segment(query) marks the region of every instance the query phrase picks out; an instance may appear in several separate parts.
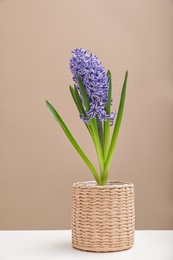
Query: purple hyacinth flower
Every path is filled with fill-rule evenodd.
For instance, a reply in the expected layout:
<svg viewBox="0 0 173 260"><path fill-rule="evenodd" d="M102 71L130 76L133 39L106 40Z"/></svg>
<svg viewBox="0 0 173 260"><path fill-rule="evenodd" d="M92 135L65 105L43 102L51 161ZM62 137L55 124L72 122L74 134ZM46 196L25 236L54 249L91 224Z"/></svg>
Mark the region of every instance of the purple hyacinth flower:
<svg viewBox="0 0 173 260"><path fill-rule="evenodd" d="M110 114L106 114L105 109L108 97L109 84L109 80L103 66L96 56L87 50L81 48L77 48L72 51L72 56L70 60L70 69L73 75L73 79L76 84L76 86L80 93L80 88L78 84L78 77L79 75L85 88L88 97L90 110L86 112L86 116L80 115L81 119L86 123L89 123L89 120L96 117L101 121L107 121L108 118L110 118L110 125L112 125L114 121L115 116L115 112L111 112ZM83 100L81 95L80 95L83 103L84 104Z"/></svg>

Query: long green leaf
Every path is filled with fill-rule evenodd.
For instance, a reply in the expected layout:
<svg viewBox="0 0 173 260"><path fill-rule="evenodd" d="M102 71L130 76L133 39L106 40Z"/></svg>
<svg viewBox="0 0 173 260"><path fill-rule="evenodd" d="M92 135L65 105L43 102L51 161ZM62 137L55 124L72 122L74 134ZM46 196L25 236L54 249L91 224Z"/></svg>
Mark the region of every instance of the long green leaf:
<svg viewBox="0 0 173 260"><path fill-rule="evenodd" d="M104 156L105 160L106 160L110 144L110 119L108 119L108 120L104 122ZM106 113L109 114L110 114L111 110L111 105L112 89L112 82L111 73L108 69L107 74L109 81L109 85L108 98L106 108Z"/></svg>
<svg viewBox="0 0 173 260"><path fill-rule="evenodd" d="M118 112L114 129L112 136L111 142L108 154L105 165L105 168L104 177L106 181L108 177L108 175L110 165L113 155L116 144L116 143L118 136L122 119L124 107L125 100L126 94L126 88L128 75L128 71L126 71L124 82L121 95L118 111Z"/></svg>
<svg viewBox="0 0 173 260"><path fill-rule="evenodd" d="M83 106L81 99L79 95L79 93L75 85L74 86L74 90L76 98L77 101L81 111L84 116L86 116L86 113Z"/></svg>
<svg viewBox="0 0 173 260"><path fill-rule="evenodd" d="M104 154L104 137L103 134L104 136L103 131L103 126L102 121L99 120L98 117L96 119L98 131L99 136L102 148Z"/></svg>
<svg viewBox="0 0 173 260"><path fill-rule="evenodd" d="M78 101L76 97L76 94L74 89L71 85L69 88L70 88L70 92L74 101L74 102L76 105L80 115L81 115L82 111L80 105L79 107Z"/></svg>
<svg viewBox="0 0 173 260"><path fill-rule="evenodd" d="M111 110L111 105L112 91L112 79L110 69L109 71L108 69L107 74L109 81L109 87L108 98L106 106L106 113L109 114L110 114Z"/></svg>
<svg viewBox="0 0 173 260"><path fill-rule="evenodd" d="M97 183L100 184L100 178L95 168L91 162L82 150L74 138L64 122L58 113L52 105L46 100L46 105L49 111L56 121L59 123L67 137L71 143L78 153L82 158L91 171Z"/></svg>
<svg viewBox="0 0 173 260"><path fill-rule="evenodd" d="M84 86L80 77L79 75L78 78L78 82L81 92L83 98L86 111L86 112L89 111L90 106L89 105L88 97Z"/></svg>
<svg viewBox="0 0 173 260"><path fill-rule="evenodd" d="M78 110L80 115L84 116L85 118L86 114L85 111L83 107L82 103L77 90L75 85L74 88L71 86L70 87L70 91L75 104L76 104ZM94 143L94 140L92 130L90 126L90 124L89 126L86 122L85 125L87 128L90 134L93 141Z"/></svg>

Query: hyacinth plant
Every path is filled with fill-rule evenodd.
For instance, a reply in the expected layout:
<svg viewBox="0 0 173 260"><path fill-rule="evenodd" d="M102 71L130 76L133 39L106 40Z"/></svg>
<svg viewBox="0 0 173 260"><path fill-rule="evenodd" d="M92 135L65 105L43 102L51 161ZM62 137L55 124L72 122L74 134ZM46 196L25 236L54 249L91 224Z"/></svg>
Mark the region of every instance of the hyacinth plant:
<svg viewBox="0 0 173 260"><path fill-rule="evenodd" d="M53 106L46 100L46 105L49 111L62 128L64 132L73 146L89 168L98 185L105 185L108 183L109 171L115 148L123 114L125 100L128 71L126 72L117 114L115 112L111 112L111 107L113 102L112 97L112 84L111 73L109 70L105 72L104 68L98 58L90 52L81 48L77 48L72 51L72 55L69 63L71 72L73 76L74 86L70 86L70 91L71 95L79 113L80 118L82 119L90 135L95 147L99 163L100 171L98 172L90 160L81 148L60 116ZM110 129L114 123L112 134Z"/></svg>

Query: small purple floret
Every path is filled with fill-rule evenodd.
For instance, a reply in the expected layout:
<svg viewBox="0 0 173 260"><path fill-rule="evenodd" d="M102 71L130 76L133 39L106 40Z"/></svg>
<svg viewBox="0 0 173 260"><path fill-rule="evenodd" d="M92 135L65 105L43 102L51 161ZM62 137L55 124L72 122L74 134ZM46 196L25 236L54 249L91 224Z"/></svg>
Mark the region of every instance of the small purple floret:
<svg viewBox="0 0 173 260"><path fill-rule="evenodd" d="M110 118L110 123L112 126L115 116L115 112L111 112L110 114L106 114L105 109L108 97L109 84L109 80L103 67L101 63L95 55L86 50L80 48L80 49L77 48L72 51L72 56L70 60L70 69L73 75L73 79L76 84L77 89L78 89L80 93L80 87L79 87L77 78L79 75L87 92L90 108L86 113L86 118L82 114L80 117L85 123L89 123L89 120L96 117L101 121L107 121L108 118Z"/></svg>

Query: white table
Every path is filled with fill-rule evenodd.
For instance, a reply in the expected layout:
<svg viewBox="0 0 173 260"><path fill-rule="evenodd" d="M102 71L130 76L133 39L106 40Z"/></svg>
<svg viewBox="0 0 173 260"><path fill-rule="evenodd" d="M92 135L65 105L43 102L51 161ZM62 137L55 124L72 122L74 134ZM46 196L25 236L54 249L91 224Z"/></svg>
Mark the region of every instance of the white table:
<svg viewBox="0 0 173 260"><path fill-rule="evenodd" d="M135 242L134 246L130 249L125 251L109 253L94 253L82 251L72 248L71 243L71 230L64 230L52 231L47 230L39 231L35 230L33 231L0 231L0 260L45 260L82 259L80 260L86 259L91 260L102 259L109 260L109 259L120 260L173 260L173 231L166 231L160 230L154 231L150 230L144 231L135 231Z"/></svg>

